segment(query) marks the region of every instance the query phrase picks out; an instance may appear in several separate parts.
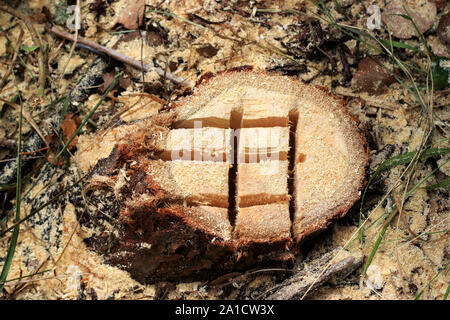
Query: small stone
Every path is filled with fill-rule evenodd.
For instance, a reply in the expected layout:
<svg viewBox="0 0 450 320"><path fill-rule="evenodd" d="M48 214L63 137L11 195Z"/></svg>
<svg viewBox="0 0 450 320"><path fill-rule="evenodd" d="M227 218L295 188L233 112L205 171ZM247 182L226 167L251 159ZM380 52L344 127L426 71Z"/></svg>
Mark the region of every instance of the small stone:
<svg viewBox="0 0 450 320"><path fill-rule="evenodd" d="M450 13L448 13L441 18L438 25L437 31L437 35L440 40L445 43L450 44Z"/></svg>
<svg viewBox="0 0 450 320"><path fill-rule="evenodd" d="M450 59L450 46L446 44L437 37L433 36L430 35L427 40L427 42L432 51L436 56L441 57L445 57Z"/></svg>
<svg viewBox="0 0 450 320"><path fill-rule="evenodd" d="M430 29L434 24L437 14L436 5L425 0L414 0L410 1L396 0L392 0L384 9L382 15L382 20L387 26L394 36L401 39L408 39L414 36L417 36L417 32L412 22L406 18L399 15L409 15L414 22L421 33L423 33Z"/></svg>
<svg viewBox="0 0 450 320"><path fill-rule="evenodd" d="M374 265L370 265L368 269L367 270L367 278L366 283L367 287L371 289L372 290L379 290L383 288L384 283L382 279L381 270L379 266Z"/></svg>

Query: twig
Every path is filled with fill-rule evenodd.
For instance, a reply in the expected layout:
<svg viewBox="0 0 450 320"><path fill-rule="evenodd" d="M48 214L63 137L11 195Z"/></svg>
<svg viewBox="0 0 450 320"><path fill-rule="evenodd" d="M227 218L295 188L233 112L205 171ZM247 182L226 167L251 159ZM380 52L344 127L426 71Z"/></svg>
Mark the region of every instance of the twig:
<svg viewBox="0 0 450 320"><path fill-rule="evenodd" d="M353 255L349 254L345 257L340 259L336 262L333 262L334 258L333 256L337 250L335 250L322 256L316 260L308 264L308 267L298 274L286 280L281 285L271 289L272 293L264 298L268 300L275 300L302 299L307 295L328 281L334 276L344 277L352 272L362 264L363 259L361 253ZM320 272L321 268L325 263L328 266L325 272Z"/></svg>
<svg viewBox="0 0 450 320"><path fill-rule="evenodd" d="M381 103L380 99L374 98L364 94L360 93L355 93L350 90L350 89L343 87L340 86L335 88L335 93L343 96L350 97L358 98L364 101L367 105L383 109L385 109L393 111L397 109L402 108L402 105L398 104L387 104L383 101Z"/></svg>
<svg viewBox="0 0 450 320"><path fill-rule="evenodd" d="M39 82L39 94L43 94L44 92L46 80L46 65L47 61L44 47L41 40L40 36L34 27L28 16L8 6L0 6L0 11L6 12L23 21L30 33L34 43L39 47L38 55L39 75L38 84Z"/></svg>
<svg viewBox="0 0 450 320"><path fill-rule="evenodd" d="M139 70L142 70L146 72L153 70L161 76L166 78L171 81L177 84L180 84L187 87L192 87L194 86L192 82L181 78L165 71L157 67L153 67L140 61L138 61L122 54L112 49L103 46L93 41L86 39L82 37L78 37L77 42L90 47L115 59L131 66ZM48 31L60 37L71 41L75 41L75 36L65 31L63 31L54 26L52 28L48 29Z"/></svg>

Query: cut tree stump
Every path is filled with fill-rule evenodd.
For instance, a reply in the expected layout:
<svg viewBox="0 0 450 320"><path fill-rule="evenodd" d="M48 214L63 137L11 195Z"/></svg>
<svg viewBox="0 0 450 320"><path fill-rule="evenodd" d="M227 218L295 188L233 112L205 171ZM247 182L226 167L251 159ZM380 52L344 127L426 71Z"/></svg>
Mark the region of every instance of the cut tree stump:
<svg viewBox="0 0 450 320"><path fill-rule="evenodd" d="M365 169L368 162L368 152L365 140L358 130L357 123L341 102L323 90L284 76L256 71L228 71L204 81L197 87L192 95L176 101L169 110L151 118L124 125L88 136L80 137L76 159L83 171L90 173L88 188L91 203L110 194L108 211L115 220L106 222L104 216L90 213L80 222L92 229L92 235L85 241L95 250L104 255L106 261L129 271L138 281L149 282L168 280L210 278L224 272L248 266L277 256L284 261L293 247L314 232L324 229L333 219L343 216L358 198L364 183Z"/></svg>

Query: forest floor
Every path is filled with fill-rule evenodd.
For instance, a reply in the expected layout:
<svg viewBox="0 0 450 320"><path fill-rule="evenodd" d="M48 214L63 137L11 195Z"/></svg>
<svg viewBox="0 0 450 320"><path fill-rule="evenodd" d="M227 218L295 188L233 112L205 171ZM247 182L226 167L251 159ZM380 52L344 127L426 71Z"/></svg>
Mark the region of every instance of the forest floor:
<svg viewBox="0 0 450 320"><path fill-rule="evenodd" d="M0 267L0 297L14 299L256 299L293 274L311 286L330 264L316 264L325 254L336 252L352 255L358 262L345 274L331 277L304 295L309 299L447 299L450 284L449 193L450 49L450 3L445 0L407 0L410 11L403 12L415 21L415 26L401 14L402 1L370 0L297 1L133 0L39 0L21 1L9 0L0 5ZM79 135L87 135L114 125L148 117L157 113L172 101L189 92L187 81L194 84L204 75L242 66L282 73L321 87L345 101L350 113L357 118L370 147L369 183L362 202L357 202L347 215L314 238L304 242L293 269L254 269L248 272L232 274L224 281L142 284L132 279L127 272L103 262L102 256L90 250L85 241L91 230L79 224L71 193L82 185L83 177L74 159ZM52 26L70 33L76 39L88 39L132 59L163 70L163 77L154 69L145 72L93 49L81 41L76 44L51 32ZM21 174L17 174L17 150L21 150ZM115 86L109 90L119 72L124 73ZM22 188L16 196L18 183ZM307 273L317 267L319 272Z"/></svg>

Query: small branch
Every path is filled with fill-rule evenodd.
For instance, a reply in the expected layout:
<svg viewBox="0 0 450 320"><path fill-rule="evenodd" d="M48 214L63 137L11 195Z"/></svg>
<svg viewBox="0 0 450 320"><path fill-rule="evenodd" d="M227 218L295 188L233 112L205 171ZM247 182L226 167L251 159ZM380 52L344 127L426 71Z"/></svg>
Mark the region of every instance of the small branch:
<svg viewBox="0 0 450 320"><path fill-rule="evenodd" d="M305 294L309 293L313 291L329 280L332 276L337 274L353 266L354 264L354 258L350 256L346 258L341 260L334 264L315 281L313 282L303 280L299 279L290 283L286 283L286 286L269 296L266 300L286 300L290 299L303 298Z"/></svg>
<svg viewBox="0 0 450 320"><path fill-rule="evenodd" d="M77 42L90 47L97 51L105 54L111 57L116 60L120 61L133 67L139 70L142 70L146 72L153 70L161 76L166 78L171 81L177 84L180 84L187 87L194 87L191 81L183 79L170 73L163 70L157 67L153 67L140 61L138 61L109 48L103 46L93 41L86 39L82 37L78 37ZM60 37L70 41L75 41L75 36L65 31L59 29L54 26L52 28L48 29L48 31Z"/></svg>
<svg viewBox="0 0 450 320"><path fill-rule="evenodd" d="M403 107L399 104L387 104L384 100L382 101L381 102L379 98L374 98L370 96L367 94L359 93L355 93L351 90L347 88L339 86L335 88L335 93L343 96L350 97L358 98L364 101L366 105L372 106L378 108L390 110L396 110Z"/></svg>
<svg viewBox="0 0 450 320"><path fill-rule="evenodd" d="M39 94L43 94L44 92L46 81L46 65L47 61L45 52L45 48L43 47L42 42L40 36L34 27L28 16L10 7L6 6L0 6L0 11L6 12L23 21L23 22L29 31L35 45L39 46L38 57L39 73L39 77L38 81L39 85Z"/></svg>
<svg viewBox="0 0 450 320"><path fill-rule="evenodd" d="M263 294L262 298L269 300L282 300L303 299L309 294L331 279L334 276L340 279L345 277L361 265L363 261L363 257L361 252L347 253L345 257L340 258L337 262L333 262L334 257L339 253L341 249L337 248L306 264L301 272L300 272Z"/></svg>

